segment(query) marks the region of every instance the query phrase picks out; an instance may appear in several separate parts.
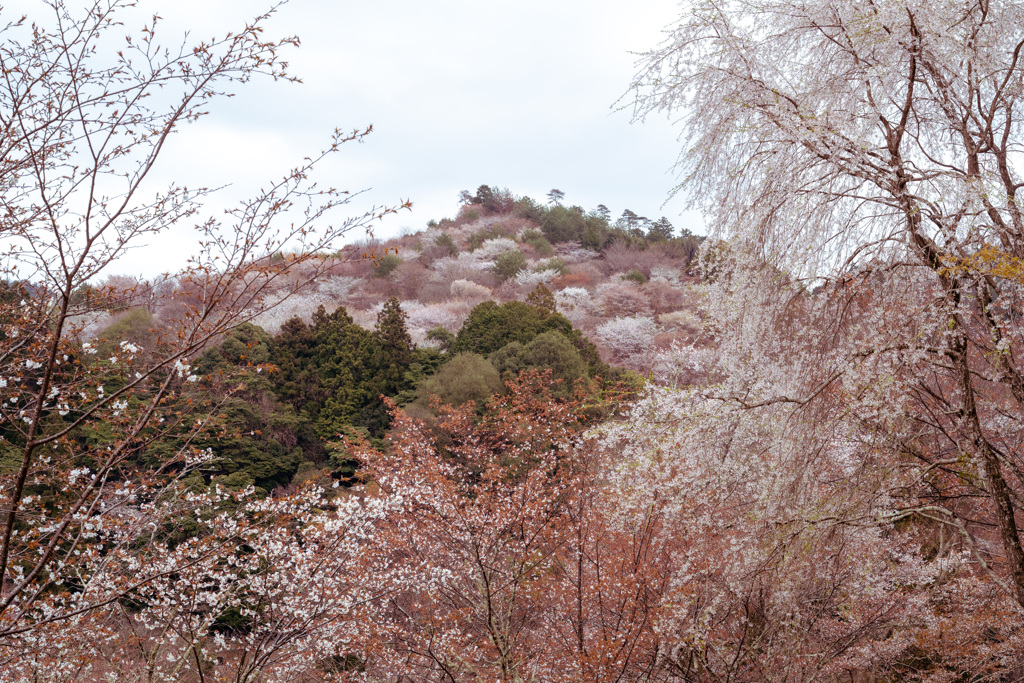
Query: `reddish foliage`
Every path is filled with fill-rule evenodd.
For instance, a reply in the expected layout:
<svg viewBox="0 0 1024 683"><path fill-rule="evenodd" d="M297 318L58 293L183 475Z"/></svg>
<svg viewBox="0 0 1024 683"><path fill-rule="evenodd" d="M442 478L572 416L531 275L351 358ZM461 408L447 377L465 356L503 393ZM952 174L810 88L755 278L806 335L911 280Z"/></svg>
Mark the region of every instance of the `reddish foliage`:
<svg viewBox="0 0 1024 683"><path fill-rule="evenodd" d="M521 680L578 681L631 679L655 668L657 647L652 621L667 572L662 571L665 554L651 543L658 520L644 519L639 527L623 528L612 524L600 507L600 469L593 443L581 436L581 401L553 399L544 374L524 374L478 418L470 408L439 407L442 417L435 433L394 409L394 429L386 454L362 446L357 451L385 500L396 501L400 509L380 522L378 543L382 563L402 565L406 580L382 606L386 617L377 627L391 645L378 651L376 668L420 680Z"/></svg>

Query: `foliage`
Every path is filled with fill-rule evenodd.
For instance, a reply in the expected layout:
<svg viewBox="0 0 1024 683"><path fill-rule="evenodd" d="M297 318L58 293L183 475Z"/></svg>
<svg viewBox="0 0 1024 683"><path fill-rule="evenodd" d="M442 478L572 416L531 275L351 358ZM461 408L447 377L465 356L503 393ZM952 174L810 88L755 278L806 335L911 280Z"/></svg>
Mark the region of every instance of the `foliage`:
<svg viewBox="0 0 1024 683"><path fill-rule="evenodd" d="M557 204L545 214L541 222L542 230L549 243L555 243L573 241L580 241L587 227L587 220L583 210L579 207L567 208Z"/></svg>
<svg viewBox="0 0 1024 683"><path fill-rule="evenodd" d="M202 383L213 396L196 395L190 399L198 403L213 402L217 412L207 421L205 433L189 436L192 446L204 450L212 456L204 471L204 475L224 477L237 474L230 487L240 489L254 484L265 493L289 483L303 458L303 449L297 445L306 436L304 423L292 406L277 401L268 373L261 374L270 361L272 337L251 323L245 323L227 333L219 346L206 352L195 364L195 371L203 378ZM180 439L152 445L146 457L157 466L167 453L184 447Z"/></svg>
<svg viewBox="0 0 1024 683"><path fill-rule="evenodd" d="M517 216L535 223L539 223L543 218L546 213L547 209L529 197L520 197L516 202L516 207L515 211Z"/></svg>
<svg viewBox="0 0 1024 683"><path fill-rule="evenodd" d="M399 564L406 579L381 602L381 625L393 644L369 672L420 680L542 680L564 683L583 680L650 680L658 659L653 617L663 584L664 549L651 543L657 520L641 516L619 527L604 516L596 503L601 466L590 444L580 436L579 403L552 398L543 377L533 374L509 386L509 394L495 398L478 418L471 409L444 408L438 438L399 411L386 454L364 449L360 452L381 492L381 499L401 507L383 521L377 533L382 555Z"/></svg>
<svg viewBox="0 0 1024 683"><path fill-rule="evenodd" d="M569 269L564 259L558 258L556 257L537 264L535 268L536 272L550 271L559 275L564 275L568 273Z"/></svg>
<svg viewBox="0 0 1024 683"><path fill-rule="evenodd" d="M535 229L528 229L523 232L521 236L522 242L531 246L535 249L538 255L548 257L554 255L554 249L551 244L544 236L541 232Z"/></svg>
<svg viewBox="0 0 1024 683"><path fill-rule="evenodd" d="M130 344L140 349L151 348L155 337L153 329L154 325L152 312L144 308L134 308L119 316L117 320L99 332L96 346L98 358L109 358L123 344Z"/></svg>
<svg viewBox="0 0 1024 683"><path fill-rule="evenodd" d="M460 200L464 205L480 205L486 213L508 213L513 210L516 201L512 194L507 189L497 188L493 189L487 185L480 185L473 196L467 191L461 191Z"/></svg>
<svg viewBox="0 0 1024 683"><path fill-rule="evenodd" d="M397 267L403 263L403 260L399 257L397 253L387 253L374 261L375 268L374 272L374 276L384 278L391 274Z"/></svg>
<svg viewBox="0 0 1024 683"><path fill-rule="evenodd" d="M524 303L550 315L556 314L556 301L553 293L543 284L539 284L527 297Z"/></svg>
<svg viewBox="0 0 1024 683"><path fill-rule="evenodd" d="M659 328L652 318L645 316L634 317L618 317L601 324L595 331L596 336L604 343L611 348L616 357L622 359L651 350L654 336Z"/></svg>
<svg viewBox="0 0 1024 683"><path fill-rule="evenodd" d="M449 256L453 256L458 254L459 250L457 245L453 238L447 233L443 232L435 237L435 243L439 246L447 250Z"/></svg>
<svg viewBox="0 0 1024 683"><path fill-rule="evenodd" d="M577 350L564 335L554 331L541 333L526 345L513 341L492 354L489 359L491 363L501 374L503 378L514 379L522 370L550 370L553 384L551 388L553 395L564 396L573 392L577 381L586 378L588 369Z"/></svg>
<svg viewBox="0 0 1024 683"><path fill-rule="evenodd" d="M456 354L435 373L420 384L418 403L428 405L435 396L444 404L455 406L471 403L479 409L493 395L502 391L504 387L499 374L495 367L479 354L464 352Z"/></svg>
<svg viewBox="0 0 1024 683"><path fill-rule="evenodd" d="M381 437L388 426L389 418L381 397L386 396L392 397L411 387L406 376L413 360L413 344L406 327L406 316L396 297L391 297L384 305L378 316L372 337L371 350L367 363L369 370L365 382L366 401L359 411L353 423L367 428L374 437Z"/></svg>
<svg viewBox="0 0 1024 683"><path fill-rule="evenodd" d="M673 238L674 227L666 217L663 216L657 220L651 223L646 236L646 240L654 242L666 241Z"/></svg>
<svg viewBox="0 0 1024 683"><path fill-rule="evenodd" d="M553 315L545 311L522 302L509 302L502 305L492 301L486 301L475 307L459 332L451 352L471 351L485 356L499 349L511 341L527 343L542 332L550 330L563 331L567 334L571 333L572 327L568 320L557 314Z"/></svg>
<svg viewBox="0 0 1024 683"><path fill-rule="evenodd" d="M501 253L495 260L492 271L499 282L504 282L515 277L519 272L527 267L527 262L525 257L518 249Z"/></svg>
<svg viewBox="0 0 1024 683"><path fill-rule="evenodd" d="M476 246L474 250L474 256L481 261L486 261L497 257L505 253L510 252L517 251L517 246L514 240L504 237L492 230L490 230L486 233L475 233L474 236L481 236L481 240Z"/></svg>
<svg viewBox="0 0 1024 683"><path fill-rule="evenodd" d="M442 351L447 351L455 341L456 335L444 327L439 326L431 329L427 332L426 340L437 342Z"/></svg>
<svg viewBox="0 0 1024 683"><path fill-rule="evenodd" d="M634 282L641 285L647 283L647 277L639 270L635 268L622 275L622 279Z"/></svg>

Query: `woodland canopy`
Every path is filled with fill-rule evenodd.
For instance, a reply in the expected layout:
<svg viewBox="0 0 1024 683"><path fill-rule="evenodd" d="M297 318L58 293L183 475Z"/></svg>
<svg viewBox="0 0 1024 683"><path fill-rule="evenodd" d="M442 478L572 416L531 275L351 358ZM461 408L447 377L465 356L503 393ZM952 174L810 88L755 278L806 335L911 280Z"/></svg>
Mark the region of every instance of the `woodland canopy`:
<svg viewBox="0 0 1024 683"><path fill-rule="evenodd" d="M297 39L269 39L273 10L218 40L179 43L148 25L117 52L107 49L131 3L108 0L82 10L51 0L46 15L4 24L0 44L0 597L0 681L373 681L418 682L1014 681L1024 679L1024 366L1024 216L1021 209L1024 2L688 1L661 45L644 55L628 96L638 117L668 112L685 132L680 188L708 215L710 236L677 235L669 220L563 205L565 193L552 189L547 206L487 184L462 193L458 218L431 222L423 233L341 247L339 240L400 206L338 220L350 195L314 183L321 160L370 132L339 133L309 159L218 220L202 215L209 191L175 184L154 195L144 182L173 133L254 77L292 78L282 55ZM146 281L110 275L118 256L132 244L192 222L201 248L182 272Z"/></svg>

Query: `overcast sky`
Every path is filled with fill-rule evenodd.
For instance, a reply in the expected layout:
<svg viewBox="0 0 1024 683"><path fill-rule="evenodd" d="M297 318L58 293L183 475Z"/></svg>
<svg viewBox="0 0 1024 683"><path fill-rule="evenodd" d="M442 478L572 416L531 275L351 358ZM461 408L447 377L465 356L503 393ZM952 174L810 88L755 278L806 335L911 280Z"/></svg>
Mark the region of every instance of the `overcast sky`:
<svg viewBox="0 0 1024 683"><path fill-rule="evenodd" d="M208 118L177 135L159 167L159 177L195 186L232 184L222 201L247 194L326 144L334 127L349 129L374 124L374 133L362 144L346 148L321 175L325 183L352 190L370 189L364 197L371 203L388 204L409 198L415 209L387 220L377 234L422 229L428 220L455 215L459 191L487 184L542 199L552 187L563 190L566 202L590 209L603 202L617 216L626 208L655 219L664 214L675 224L701 231L700 217L683 214L683 198L668 199L677 178L671 168L679 152L678 133L664 118L634 124L624 96L636 67L633 52L652 48L679 12L676 0L358 0L290 0L267 26L268 35L298 34L303 44L287 56L302 85L260 79L246 86L237 97L215 103ZM164 17L164 39L189 29L196 38L219 35L256 14L261 0L150 0L142 5ZM152 271L155 258L166 271L183 261L188 239L171 234L150 249L136 252L124 272ZM21 0L18 7L33 7L33 0Z"/></svg>

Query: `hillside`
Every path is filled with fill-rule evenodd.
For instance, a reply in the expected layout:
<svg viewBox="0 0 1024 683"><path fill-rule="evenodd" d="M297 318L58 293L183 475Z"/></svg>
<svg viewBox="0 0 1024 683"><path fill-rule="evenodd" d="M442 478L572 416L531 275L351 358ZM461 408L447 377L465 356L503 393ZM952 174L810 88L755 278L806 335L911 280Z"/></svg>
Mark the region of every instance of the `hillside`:
<svg viewBox="0 0 1024 683"><path fill-rule="evenodd" d="M668 349L704 343L697 306L700 287L692 265L701 238L674 235L666 218L653 222L628 211L613 224L603 208L586 213L581 207L540 206L534 200L481 186L473 197L466 192L456 218L430 222L424 230L385 241L364 241L293 265L289 254L273 256L262 279L264 310L249 322L215 338L190 360L196 386L184 386L177 402L187 401L193 412L210 414L203 434L188 438L213 456L194 486L256 487L264 494L330 472L330 477L348 486L360 465L338 438L362 435L380 444L392 421L380 396L387 396L411 415L435 424L439 416L434 401L455 405L473 401L479 409L522 371L547 371L551 390L561 397L580 390L600 405L620 390L635 391L644 381L679 382L681 364L656 362ZM114 276L95 289L108 299L107 310L87 321L78 338L104 358L126 345L152 350L195 283L185 278L155 284ZM171 432L156 440L140 457L153 463L185 446L187 438ZM277 266L284 266L289 277L276 280Z"/></svg>
<svg viewBox="0 0 1024 683"><path fill-rule="evenodd" d="M554 292L558 311L595 342L603 360L647 374L653 369L655 354L674 345L697 341L702 327L698 317L699 279L692 267L701 238L689 235L672 237L671 227L660 233L640 216L632 227L622 218L614 224L598 211L584 212L580 207L542 207L526 196L514 199L504 190L505 202L462 203L456 218L430 222L424 230L383 241L363 241L341 249L313 291L304 291L253 321L272 334L292 315L308 321L319 305L331 310L343 305L356 322L369 330L384 302L393 295L400 300L413 341L418 346L438 344L428 338L429 330L440 327L456 334L474 306L483 301L522 301L541 283ZM483 185L476 193L487 195L491 188Z"/></svg>
<svg viewBox="0 0 1024 683"><path fill-rule="evenodd" d="M407 318L408 331L416 347L439 346L427 333L440 327L456 335L473 307L484 301L523 301L541 283L553 291L558 310L595 343L603 360L649 375L654 370L657 353L678 345L700 343L702 327L697 304L701 292L694 262L702 238L688 234L674 235L666 218L654 223L629 211L612 223L603 207L586 213L581 207L541 206L529 197L512 197L506 189L498 192L503 201L495 201L489 186L482 186L459 206L456 218L432 221L422 230L385 240L364 239L291 271L288 282L279 282L268 297L281 302L252 319L254 324L275 335L289 318L297 317L308 323L319 306L330 312L343 306L356 324L371 330L385 301L396 296ZM90 318L79 335L84 340L101 335L134 308L146 308L158 324L163 313L161 296L152 284L124 276L111 276L101 285L116 290L119 310ZM303 282L315 269L316 281L294 293L294 282ZM164 281L157 289L180 288L188 283ZM482 193L491 200L472 203ZM291 259L287 252L275 258ZM655 373L655 381L667 379Z"/></svg>

